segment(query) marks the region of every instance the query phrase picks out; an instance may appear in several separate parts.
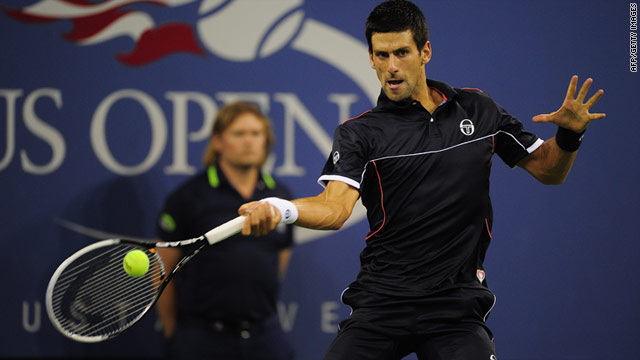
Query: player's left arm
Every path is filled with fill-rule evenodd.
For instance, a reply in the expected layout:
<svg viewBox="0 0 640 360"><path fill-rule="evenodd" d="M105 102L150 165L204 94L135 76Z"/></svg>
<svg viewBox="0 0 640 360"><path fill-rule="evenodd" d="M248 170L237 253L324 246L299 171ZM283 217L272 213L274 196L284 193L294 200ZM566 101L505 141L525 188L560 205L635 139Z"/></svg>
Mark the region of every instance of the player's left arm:
<svg viewBox="0 0 640 360"><path fill-rule="evenodd" d="M279 256L278 276L281 281L284 280L288 267L292 253L292 248L289 247L284 249L280 251Z"/></svg>
<svg viewBox="0 0 640 360"><path fill-rule="evenodd" d="M573 165L582 136L591 121L604 118L605 113L589 113L590 108L597 102L604 92L601 88L588 100L583 102L593 81L590 77L583 84L577 96L575 94L577 89L578 77L573 75L563 103L559 110L549 114L542 114L535 116L532 120L537 123L551 122L560 127L556 136L544 142L541 146L518 163L519 167L523 168L542 183L547 184L561 184L565 179Z"/></svg>

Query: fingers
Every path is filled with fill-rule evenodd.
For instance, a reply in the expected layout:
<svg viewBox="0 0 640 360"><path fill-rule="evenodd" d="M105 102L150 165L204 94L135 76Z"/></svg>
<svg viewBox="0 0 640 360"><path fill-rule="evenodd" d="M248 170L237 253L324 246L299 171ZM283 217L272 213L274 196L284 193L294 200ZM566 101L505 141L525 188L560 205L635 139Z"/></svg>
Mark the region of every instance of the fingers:
<svg viewBox="0 0 640 360"><path fill-rule="evenodd" d="M585 80L577 95L576 94L578 79L578 75L573 75L566 93L566 97L560 109L550 114L541 114L533 117L532 121L538 123L544 123L551 122L561 127L578 132L583 131L588 125L590 121L605 118L605 113L590 114L589 110L601 97L605 92L601 89L599 90L585 102L584 101L593 82L592 77Z"/></svg>
<svg viewBox="0 0 640 360"><path fill-rule="evenodd" d="M577 75L573 75L570 81L569 87L568 87L566 95L566 100L573 100L574 98L577 87L578 77Z"/></svg>
<svg viewBox="0 0 640 360"><path fill-rule="evenodd" d="M250 208L252 205L252 203L246 203L241 206L238 210L238 214L246 216L243 226L241 230L241 234L247 236L251 234L251 229L249 215L251 211Z"/></svg>
<svg viewBox="0 0 640 360"><path fill-rule="evenodd" d="M591 78L588 78L583 84L580 90L576 99L579 103L583 103L584 100L593 81Z"/></svg>
<svg viewBox="0 0 640 360"><path fill-rule="evenodd" d="M593 78L588 78L583 84L575 100L579 102L579 103L583 103L585 98L588 93L589 89L593 82ZM570 100L574 99L575 92L577 88L578 76L574 75L571 79L569 87L566 95L566 99ZM600 98L605 92L601 89L600 89L585 103L589 108L593 106Z"/></svg>
<svg viewBox="0 0 640 360"><path fill-rule="evenodd" d="M586 80L581 89L576 100L581 104L584 100L593 81L591 78ZM590 97L584 105L586 108L587 112L591 107L597 103L604 93L605 90L599 89L594 95ZM588 121L596 120L604 118L607 115L603 113L598 113L594 114L588 114Z"/></svg>
<svg viewBox="0 0 640 360"><path fill-rule="evenodd" d="M279 219L276 219L277 215L270 204L258 201L248 203L241 206L238 211L239 214L246 216L241 233L245 235L261 236L265 235L275 228L278 223Z"/></svg>
<svg viewBox="0 0 640 360"><path fill-rule="evenodd" d="M591 108L601 97L604 93L605 92L601 89L600 89L586 102L586 106L589 108Z"/></svg>
<svg viewBox="0 0 640 360"><path fill-rule="evenodd" d="M536 123L545 123L550 121L550 118L549 114L539 114L541 115L537 115L532 118L532 121Z"/></svg>

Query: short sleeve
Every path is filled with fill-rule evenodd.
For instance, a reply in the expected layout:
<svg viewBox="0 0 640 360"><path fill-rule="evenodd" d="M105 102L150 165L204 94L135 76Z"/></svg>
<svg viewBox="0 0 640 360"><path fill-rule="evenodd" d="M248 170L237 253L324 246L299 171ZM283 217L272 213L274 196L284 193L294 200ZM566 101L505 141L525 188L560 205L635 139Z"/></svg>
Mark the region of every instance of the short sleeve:
<svg viewBox="0 0 640 360"><path fill-rule="evenodd" d="M495 138L496 143L495 147L495 151L506 164L511 167L515 167L519 161L537 149L543 142L538 136L532 133L525 131L521 122L516 118L512 116L503 108L500 105L496 104L498 115L498 132Z"/></svg>
<svg viewBox="0 0 640 360"><path fill-rule="evenodd" d="M318 183L324 187L330 181L335 180L344 182L359 190L362 176L368 160L366 155L367 151L366 142L351 124L352 120L342 124L335 129L332 150L319 178Z"/></svg>
<svg viewBox="0 0 640 360"><path fill-rule="evenodd" d="M186 230L190 227L187 223L189 217L184 214L189 209L184 206L186 200L177 193L172 193L166 200L163 208L159 213L156 224L156 233L158 238L163 241L176 241L185 239L190 237Z"/></svg>

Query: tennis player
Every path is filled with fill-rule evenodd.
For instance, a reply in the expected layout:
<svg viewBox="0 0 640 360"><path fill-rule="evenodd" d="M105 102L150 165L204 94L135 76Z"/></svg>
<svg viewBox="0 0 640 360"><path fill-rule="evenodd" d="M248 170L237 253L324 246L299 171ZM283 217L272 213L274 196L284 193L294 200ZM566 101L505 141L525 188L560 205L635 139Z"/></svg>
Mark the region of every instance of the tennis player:
<svg viewBox="0 0 640 360"><path fill-rule="evenodd" d="M604 93L601 89L585 102L592 79L586 80L577 94L577 75L572 78L564 101L559 111L535 116L533 122L549 122L558 126L557 135L545 142L523 128L521 122L509 114L488 95L477 89L454 88L443 82L427 79L425 67L433 55L425 19L419 8L407 0L385 1L373 9L365 23L370 62L380 81L382 90L375 108L340 125L335 131L333 149L318 181L326 188L318 196L290 201L272 198L244 204L238 212L248 216L243 229L244 234L265 235L280 221L316 229L339 229L349 217L359 196L366 208L370 228L357 277L342 294L342 301L353 309L351 315L340 323L338 333L324 359L398 359L415 352L420 360L496 360L492 334L485 322L496 298L488 288L483 262L491 238L492 210L489 194L489 178L494 152L510 167L520 166L544 184L561 184L569 173L586 128L592 120L603 118L606 114L592 114L588 111Z"/></svg>
<svg viewBox="0 0 640 360"><path fill-rule="evenodd" d="M261 239L237 235L215 246L206 247L179 272L160 297L157 307L167 340L166 357L172 359L289 360L293 358L293 350L282 331L276 313L276 304L280 281L284 275L290 257L293 240L291 226L280 226L278 230ZM167 199L158 221L158 237L164 242L195 237L209 230L212 224L220 224L236 216L237 208L245 202L271 196L289 197L290 193L287 188L273 179L268 173L261 171L274 139L270 120L251 103L237 102L221 108L216 116L210 141L204 155L205 169L179 186ZM162 248L158 249L166 268L172 269L181 257L181 248Z"/></svg>

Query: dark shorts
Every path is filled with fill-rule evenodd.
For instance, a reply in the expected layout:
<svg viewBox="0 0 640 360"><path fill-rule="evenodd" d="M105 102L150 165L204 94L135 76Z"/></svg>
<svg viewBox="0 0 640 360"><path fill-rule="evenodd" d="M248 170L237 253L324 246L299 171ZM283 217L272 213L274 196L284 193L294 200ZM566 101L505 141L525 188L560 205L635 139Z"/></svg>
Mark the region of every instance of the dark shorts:
<svg viewBox="0 0 640 360"><path fill-rule="evenodd" d="M343 301L352 307L353 311L349 318L341 322L337 336L331 345L324 359L328 360L349 359L353 360L366 359L400 359L409 354L416 353L421 360L496 360L492 334L485 324L486 318L496 299L489 290L482 288L454 288L439 292L434 296L418 298L401 298L385 296L349 289L343 295Z"/></svg>

